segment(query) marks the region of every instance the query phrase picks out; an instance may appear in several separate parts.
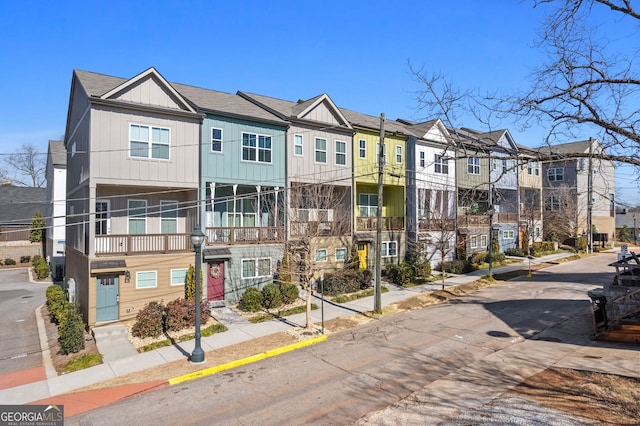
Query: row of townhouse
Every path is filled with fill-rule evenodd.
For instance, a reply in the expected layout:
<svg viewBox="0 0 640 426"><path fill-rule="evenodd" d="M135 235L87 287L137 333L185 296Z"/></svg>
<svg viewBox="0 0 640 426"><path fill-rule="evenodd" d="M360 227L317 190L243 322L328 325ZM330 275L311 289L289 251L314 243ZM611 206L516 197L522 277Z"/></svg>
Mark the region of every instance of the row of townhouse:
<svg viewBox="0 0 640 426"><path fill-rule="evenodd" d="M65 135L66 167L65 278L89 325L132 319L148 301L168 301L183 295L187 268L195 262L190 233L197 227L207 236L202 252L204 297L212 304L236 303L247 288L271 282L284 253L305 246L323 270L341 268L355 250L360 268L374 268L378 208L382 209L382 264L397 263L413 252L427 256L434 266L462 249L467 256L487 248L491 220L502 249L522 246L523 232L530 229L531 240L542 239L543 171L535 153L518 147L507 130L484 133L468 129L448 129L440 120L418 123L402 120L384 122L382 201L378 200L378 189L381 119L337 107L326 93L304 101L291 102L246 92L230 94L166 81L153 67L128 80L79 70L73 72Z"/></svg>

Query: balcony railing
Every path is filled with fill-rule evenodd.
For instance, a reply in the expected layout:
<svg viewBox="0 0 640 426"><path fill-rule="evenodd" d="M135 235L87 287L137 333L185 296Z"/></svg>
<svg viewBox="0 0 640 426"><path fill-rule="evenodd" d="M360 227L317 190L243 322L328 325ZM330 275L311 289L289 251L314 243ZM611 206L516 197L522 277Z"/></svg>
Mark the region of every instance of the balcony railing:
<svg viewBox="0 0 640 426"><path fill-rule="evenodd" d="M146 234L142 235L96 235L95 240L95 256L120 255L151 254L161 254L192 251L193 247L189 234Z"/></svg>
<svg viewBox="0 0 640 426"><path fill-rule="evenodd" d="M350 221L337 222L335 221L331 222L327 221L319 222L310 221L308 222L291 222L290 225L291 237L310 236L334 236L349 235L351 231Z"/></svg>
<svg viewBox="0 0 640 426"><path fill-rule="evenodd" d="M494 224L509 223L516 223L518 218L518 214L516 213L506 213L500 212L494 214L493 219Z"/></svg>
<svg viewBox="0 0 640 426"><path fill-rule="evenodd" d="M239 244L284 243L284 227L208 227L205 231L207 245L226 244L230 245Z"/></svg>
<svg viewBox="0 0 640 426"><path fill-rule="evenodd" d="M436 231L451 230L455 230L455 219L433 219L421 218L418 223L419 225L419 230L429 230Z"/></svg>
<svg viewBox="0 0 640 426"><path fill-rule="evenodd" d="M376 230L377 226L377 217L356 217L356 231L372 231ZM392 230L404 230L404 217L382 217L382 229L387 231Z"/></svg>
<svg viewBox="0 0 640 426"><path fill-rule="evenodd" d="M458 227L472 227L489 226L489 215L473 215L462 215L458 216Z"/></svg>

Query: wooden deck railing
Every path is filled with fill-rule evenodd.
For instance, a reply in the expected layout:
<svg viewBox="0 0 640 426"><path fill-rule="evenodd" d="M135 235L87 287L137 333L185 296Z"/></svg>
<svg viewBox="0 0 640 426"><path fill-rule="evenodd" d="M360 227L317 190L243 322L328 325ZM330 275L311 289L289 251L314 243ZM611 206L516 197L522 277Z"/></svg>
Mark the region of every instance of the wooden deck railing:
<svg viewBox="0 0 640 426"><path fill-rule="evenodd" d="M376 230L377 224L377 217L356 217L356 231L372 231ZM404 217L383 217L382 228L384 230L404 230Z"/></svg>
<svg viewBox="0 0 640 426"><path fill-rule="evenodd" d="M280 243L284 242L284 227L208 227L205 231L207 245L226 244L250 244L273 243Z"/></svg>
<svg viewBox="0 0 640 426"><path fill-rule="evenodd" d="M427 219L423 218L419 220L418 224L419 226L419 230L424 230L441 231L445 230L450 231L455 230L455 219Z"/></svg>
<svg viewBox="0 0 640 426"><path fill-rule="evenodd" d="M290 227L291 237L310 236L334 236L349 235L351 231L351 226L350 221L336 222L338 221L326 222L318 222L311 221L307 222L291 222Z"/></svg>
<svg viewBox="0 0 640 426"><path fill-rule="evenodd" d="M161 254L193 251L193 246L190 239L190 234L146 234L142 235L97 235L95 238L95 256L120 255L151 254Z"/></svg>

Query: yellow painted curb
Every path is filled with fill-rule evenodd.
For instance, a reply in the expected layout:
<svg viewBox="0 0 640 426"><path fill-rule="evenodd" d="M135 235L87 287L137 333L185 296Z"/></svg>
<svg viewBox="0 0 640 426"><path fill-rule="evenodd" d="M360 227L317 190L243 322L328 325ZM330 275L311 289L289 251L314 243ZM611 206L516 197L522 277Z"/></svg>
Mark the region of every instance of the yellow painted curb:
<svg viewBox="0 0 640 426"><path fill-rule="evenodd" d="M266 358L276 356L290 351L308 346L324 341L328 338L325 334L316 338L306 340L258 354L245 358L205 369L173 378L168 380L169 385L174 385L210 375L223 371L251 363L259 361Z"/></svg>

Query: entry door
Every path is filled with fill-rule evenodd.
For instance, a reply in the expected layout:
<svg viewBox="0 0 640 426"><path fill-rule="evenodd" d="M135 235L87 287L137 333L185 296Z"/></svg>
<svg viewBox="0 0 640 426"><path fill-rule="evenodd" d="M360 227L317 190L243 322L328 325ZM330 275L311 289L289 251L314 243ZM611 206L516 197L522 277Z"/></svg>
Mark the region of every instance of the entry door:
<svg viewBox="0 0 640 426"><path fill-rule="evenodd" d="M224 261L215 262L208 262L207 275L207 301L224 301Z"/></svg>
<svg viewBox="0 0 640 426"><path fill-rule="evenodd" d="M358 247L359 267L362 270L367 269L367 244L365 243L358 243Z"/></svg>
<svg viewBox="0 0 640 426"><path fill-rule="evenodd" d="M118 275L101 275L96 278L97 287L96 298L96 322L111 321L118 320L119 318L118 306L119 284L119 279Z"/></svg>

